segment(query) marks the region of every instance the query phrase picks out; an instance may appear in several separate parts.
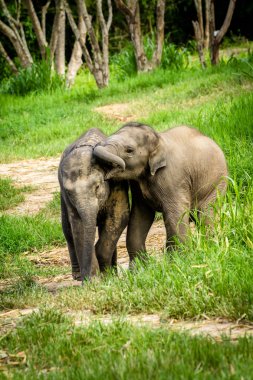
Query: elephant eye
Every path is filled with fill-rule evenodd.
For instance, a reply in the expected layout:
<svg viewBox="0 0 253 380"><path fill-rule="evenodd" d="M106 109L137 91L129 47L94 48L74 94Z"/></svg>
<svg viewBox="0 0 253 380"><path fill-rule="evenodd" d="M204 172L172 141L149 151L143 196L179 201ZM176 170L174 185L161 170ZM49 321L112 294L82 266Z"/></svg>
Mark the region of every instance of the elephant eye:
<svg viewBox="0 0 253 380"><path fill-rule="evenodd" d="M134 152L134 148L129 146L126 148L126 153L130 153L129 154Z"/></svg>

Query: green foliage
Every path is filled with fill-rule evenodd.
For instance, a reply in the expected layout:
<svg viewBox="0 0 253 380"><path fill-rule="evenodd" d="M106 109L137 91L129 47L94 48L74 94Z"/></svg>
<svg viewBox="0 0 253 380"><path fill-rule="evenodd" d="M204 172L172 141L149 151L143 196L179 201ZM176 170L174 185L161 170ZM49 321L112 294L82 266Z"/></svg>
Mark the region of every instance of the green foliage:
<svg viewBox="0 0 253 380"><path fill-rule="evenodd" d="M0 178L0 211L6 210L11 208L15 206L24 200L24 193L31 190L29 187L15 187L12 185L12 181L9 179L4 179Z"/></svg>
<svg viewBox="0 0 253 380"><path fill-rule="evenodd" d="M58 88L64 88L64 80L57 74L52 72L50 65L47 61L40 61L42 62L33 63L31 67L24 69L20 69L18 75L12 77L7 80L1 84L0 93L16 95L23 96L29 93L37 93L42 91L49 92L53 91Z"/></svg>
<svg viewBox="0 0 253 380"><path fill-rule="evenodd" d="M127 78L136 74L137 72L136 64L133 47L132 44L129 43L118 53L111 56L110 61L110 74L112 79L121 80L127 79Z"/></svg>
<svg viewBox="0 0 253 380"><path fill-rule="evenodd" d="M75 327L71 320L53 310L48 309L33 314L22 322L15 331L5 337L1 342L4 350L7 354L21 352L25 352L27 357L26 363L21 363L11 370L14 379L73 379L139 379L207 379L250 378L253 368L252 361L253 339L245 337L234 343L224 337L220 343L208 338L193 336L183 333L174 333L164 328L155 329L137 328L123 321L116 321L106 326L100 323L94 323L87 327Z"/></svg>
<svg viewBox="0 0 253 380"><path fill-rule="evenodd" d="M189 62L189 53L187 49L188 48L183 48L177 47L173 44L165 41L163 48L163 52L162 56L161 67L165 69L173 68L178 70L180 69L184 69L188 66Z"/></svg>

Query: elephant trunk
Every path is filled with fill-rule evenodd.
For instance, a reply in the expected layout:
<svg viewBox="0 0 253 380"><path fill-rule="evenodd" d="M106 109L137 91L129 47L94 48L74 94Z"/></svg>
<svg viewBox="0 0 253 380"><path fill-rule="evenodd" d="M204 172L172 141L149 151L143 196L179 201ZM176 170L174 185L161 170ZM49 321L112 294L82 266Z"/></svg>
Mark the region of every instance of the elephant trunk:
<svg viewBox="0 0 253 380"><path fill-rule="evenodd" d="M83 231L81 232L81 236L77 236L75 240L76 244L76 250L80 271L80 278L82 282L86 279L88 279L94 274L95 274L98 268L98 264L96 258L94 245L95 241L96 227L97 213L90 213L79 211L80 216L82 221Z"/></svg>
<svg viewBox="0 0 253 380"><path fill-rule="evenodd" d="M119 166L124 170L125 170L125 163L123 159L117 155L111 152L111 146L105 146L97 145L94 149L93 154L97 157L107 162L118 165Z"/></svg>

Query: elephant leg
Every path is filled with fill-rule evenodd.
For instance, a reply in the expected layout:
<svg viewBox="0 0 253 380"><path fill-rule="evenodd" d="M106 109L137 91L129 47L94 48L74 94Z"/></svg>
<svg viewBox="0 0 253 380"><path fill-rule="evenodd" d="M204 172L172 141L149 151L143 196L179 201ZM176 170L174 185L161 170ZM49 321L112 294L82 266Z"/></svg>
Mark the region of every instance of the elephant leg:
<svg viewBox="0 0 253 380"><path fill-rule="evenodd" d="M207 227L208 227L209 232L213 230L214 224L214 211L213 206L212 206L215 201L216 197L216 192L215 192L211 194L210 194L206 200L202 203L200 207L198 207L198 217L201 222Z"/></svg>
<svg viewBox="0 0 253 380"><path fill-rule="evenodd" d="M116 248L117 242L122 231L111 230L111 233L106 227L106 221L104 226L98 226L99 234L99 238L95 246L96 254L100 270L102 272L111 267L117 268L117 250Z"/></svg>
<svg viewBox="0 0 253 380"><path fill-rule="evenodd" d="M69 220L68 210L65 202L61 194L61 214L62 226L63 232L67 242L70 259L72 268L72 273L73 279L77 279L80 278L80 270L74 244L73 236L70 223Z"/></svg>
<svg viewBox="0 0 253 380"><path fill-rule="evenodd" d="M132 197L132 205L128 227L127 232L126 244L130 260L130 267L132 261L137 258L142 259L143 257L143 252L146 252L146 248L145 243L147 235L154 220L155 216L155 212L145 201L142 194L138 184L136 183L131 183Z"/></svg>
<svg viewBox="0 0 253 380"><path fill-rule="evenodd" d="M115 249L112 256L111 266L117 271L117 248L115 248Z"/></svg>
<svg viewBox="0 0 253 380"><path fill-rule="evenodd" d="M117 268L117 251L116 247L120 236L127 225L129 218L129 209L128 194L127 189L121 183L117 183L112 185L111 193L106 205L106 211L102 218L101 217L98 221L99 238L96 245L96 255L98 260L99 266L101 271L105 271L109 267Z"/></svg>
<svg viewBox="0 0 253 380"><path fill-rule="evenodd" d="M183 204L184 203L176 204L174 203L172 208L172 206L168 208L163 212L163 216L166 230L166 249L171 250L175 247L177 239L182 242L184 242L186 238L189 231L190 226L189 221L189 203Z"/></svg>

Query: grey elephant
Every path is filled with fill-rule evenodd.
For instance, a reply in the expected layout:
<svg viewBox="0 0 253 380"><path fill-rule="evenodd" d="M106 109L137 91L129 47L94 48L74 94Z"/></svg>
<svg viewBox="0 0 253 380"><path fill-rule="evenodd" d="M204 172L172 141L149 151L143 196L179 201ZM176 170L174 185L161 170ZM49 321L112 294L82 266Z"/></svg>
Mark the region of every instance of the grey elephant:
<svg viewBox="0 0 253 380"><path fill-rule="evenodd" d="M227 166L223 152L213 140L205 136L195 129L187 126L181 126L173 128L162 133L157 133L149 126L133 122L125 125L114 134L96 146L94 150L94 156L98 157L106 163L110 163L117 166L112 168L107 174L107 178L124 179L131 180L132 206L127 235L127 246L131 261L138 253L145 251L145 241L155 216L155 211L162 212L166 230L166 248L172 248L175 243L175 237L184 242L189 226L191 211L197 209L200 217L204 218L206 224L211 224L212 215L210 206L216 199L218 190L223 194L226 189Z"/></svg>
<svg viewBox="0 0 253 380"><path fill-rule="evenodd" d="M127 181L105 181L105 170L99 166L92 154L94 146L100 142L105 140L105 136L99 129L91 129L67 148L62 155L59 166L58 175L60 185L61 199L61 207L62 227L67 242L72 268L72 275L74 279L82 281L89 278L99 269L103 272L106 268L117 265L117 253L116 246L119 238L122 232L127 225L129 216L128 186ZM98 227L98 240L94 248L96 229L96 224Z"/></svg>

